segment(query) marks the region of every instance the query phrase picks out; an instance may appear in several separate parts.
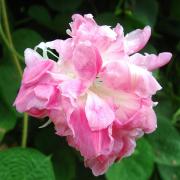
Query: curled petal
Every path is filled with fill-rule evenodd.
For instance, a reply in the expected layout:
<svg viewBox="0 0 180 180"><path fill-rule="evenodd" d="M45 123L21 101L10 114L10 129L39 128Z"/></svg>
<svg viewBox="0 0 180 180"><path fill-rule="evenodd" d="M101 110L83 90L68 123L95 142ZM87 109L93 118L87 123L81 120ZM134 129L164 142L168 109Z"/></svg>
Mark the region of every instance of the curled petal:
<svg viewBox="0 0 180 180"><path fill-rule="evenodd" d="M124 44L125 48L125 52L128 54L132 54L139 51L140 50L145 46L150 37L151 33L151 28L148 26L146 26L143 30L139 29L136 30L129 33L125 36Z"/></svg>
<svg viewBox="0 0 180 180"><path fill-rule="evenodd" d="M78 35L79 28L80 29L84 29L84 27L87 31L88 29L90 30L96 26L96 22L94 20L92 15L90 14L86 14L84 17L78 14L74 14L72 17L73 21L74 22L70 23L71 31L68 31L68 34L73 37L77 35Z"/></svg>
<svg viewBox="0 0 180 180"><path fill-rule="evenodd" d="M72 57L73 47L74 49L73 43L71 38L69 38L65 40L61 40L59 39L49 42L46 43L46 46L52 49L55 49L59 55L59 61L69 61Z"/></svg>
<svg viewBox="0 0 180 180"><path fill-rule="evenodd" d="M147 70L152 71L163 66L169 62L172 57L172 54L168 52L164 52L162 53L158 54L160 55L148 54L142 55L138 53L133 55L133 56L130 57L130 62L142 67L146 68Z"/></svg>
<svg viewBox="0 0 180 180"><path fill-rule="evenodd" d="M15 100L14 105L15 105L18 112L27 112L31 115L35 117L43 117L47 116L47 110L44 109L45 106L43 105L47 102L44 100L39 100L35 95L33 89L29 89L22 87L21 88L18 95Z"/></svg>
<svg viewBox="0 0 180 180"><path fill-rule="evenodd" d="M28 67L32 67L37 65L39 62L43 60L43 57L41 56L35 51L29 48L28 48L26 49L25 49L24 53L26 66Z"/></svg>
<svg viewBox="0 0 180 180"><path fill-rule="evenodd" d="M40 80L43 76L44 77L48 70L52 69L53 65L54 67L54 62L50 60L45 60L39 55L34 51L30 49L26 49L25 52L25 59L27 66L24 71L22 82L22 84L28 85L28 86L33 84Z"/></svg>

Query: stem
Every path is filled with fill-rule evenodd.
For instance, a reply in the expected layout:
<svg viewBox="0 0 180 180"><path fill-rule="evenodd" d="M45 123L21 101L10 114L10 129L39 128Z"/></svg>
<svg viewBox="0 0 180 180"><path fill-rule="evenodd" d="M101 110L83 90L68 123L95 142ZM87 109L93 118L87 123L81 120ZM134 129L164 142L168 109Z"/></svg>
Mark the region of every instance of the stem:
<svg viewBox="0 0 180 180"><path fill-rule="evenodd" d="M9 46L12 48L10 49L14 49L14 45L13 44L11 35L9 25L7 13L6 7L5 0L1 0L2 12L2 17L4 25L5 32L8 40L9 42ZM20 76L22 77L22 70L20 64L16 55L14 54L16 53L12 53L12 58L15 65L17 69Z"/></svg>
<svg viewBox="0 0 180 180"><path fill-rule="evenodd" d="M24 149L25 148L27 144L27 140L28 128L28 117L27 113L24 113L23 126L22 139L21 145Z"/></svg>
<svg viewBox="0 0 180 180"><path fill-rule="evenodd" d="M5 35L1 26L0 24L0 34L2 38L2 39L9 50L13 53L15 53L19 60L20 59L22 61L24 61L24 59L15 49L11 49L13 48L9 46L9 44L8 40Z"/></svg>
<svg viewBox="0 0 180 180"><path fill-rule="evenodd" d="M10 48L8 48L13 50L15 49L13 43L10 31L9 23L7 13L6 7L5 0L0 0L0 2L2 13L2 19L4 24L5 36L5 41L6 39ZM28 125L28 116L25 112L24 114L23 121L23 125L22 140L21 145L22 147L26 147L27 141ZM16 67L20 77L22 78L22 76L23 72L17 56L16 53L12 53L12 59ZM7 39L6 38L7 35Z"/></svg>

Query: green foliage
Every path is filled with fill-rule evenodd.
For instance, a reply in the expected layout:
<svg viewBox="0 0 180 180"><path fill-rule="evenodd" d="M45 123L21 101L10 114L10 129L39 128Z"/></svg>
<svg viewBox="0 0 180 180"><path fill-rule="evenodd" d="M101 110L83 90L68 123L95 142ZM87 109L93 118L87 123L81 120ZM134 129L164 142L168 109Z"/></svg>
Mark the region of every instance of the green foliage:
<svg viewBox="0 0 180 180"><path fill-rule="evenodd" d="M43 6L34 5L30 7L28 13L30 17L31 17L39 23L46 26L50 26L52 25L51 20L50 14L49 13L47 9Z"/></svg>
<svg viewBox="0 0 180 180"><path fill-rule="evenodd" d="M56 179L63 179L70 180L74 178L75 178L76 164L75 158L72 153L71 149L63 142L63 140L56 135L54 135L54 129L50 128L46 128L39 132L36 137L35 144L36 148L37 148L46 154L50 154L53 153L52 158Z"/></svg>
<svg viewBox="0 0 180 180"><path fill-rule="evenodd" d="M13 65L9 66L7 65L1 65L0 68L0 90L2 97L3 95L4 100L7 104L10 107L8 108L12 107L14 101L18 91L20 84L20 79L19 75Z"/></svg>
<svg viewBox="0 0 180 180"><path fill-rule="evenodd" d="M113 13L107 12L106 13L102 13L97 16L96 20L98 24L103 25L107 24L113 26L115 26L119 21L118 17L116 17Z"/></svg>
<svg viewBox="0 0 180 180"><path fill-rule="evenodd" d="M43 40L40 34L39 34L35 31L30 29L22 28L24 29L19 29L15 31L14 31L12 35L14 44L17 51L18 52L23 55L24 51L27 47L32 48L33 48L42 41L43 41Z"/></svg>
<svg viewBox="0 0 180 180"><path fill-rule="evenodd" d="M137 147L134 153L131 157L124 159L119 162L114 164L108 171L106 174L107 179L110 180L119 180L119 177L121 177L121 180L127 180L131 179L136 180L145 180L149 178L152 173L153 170L154 156L152 149L152 148L148 142L144 139L138 140ZM143 169L146 168L146 170Z"/></svg>
<svg viewBox="0 0 180 180"><path fill-rule="evenodd" d="M0 152L0 179L5 180L51 180L55 180L51 162L49 157L44 155L38 151L33 149L13 148L10 149L5 151Z"/></svg>
<svg viewBox="0 0 180 180"><path fill-rule="evenodd" d="M4 103L0 102L0 142L2 141L4 136L7 132L11 130L15 127L17 118L14 112L10 111L8 111L8 109L6 105Z"/></svg>
<svg viewBox="0 0 180 180"><path fill-rule="evenodd" d="M144 25L150 25L152 27L155 25L158 11L158 3L156 1L150 0L145 0L147 1L141 0L136 0L134 4L134 6L132 10L132 18L134 18Z"/></svg>
<svg viewBox="0 0 180 180"><path fill-rule="evenodd" d="M169 121L168 119L162 116L158 116L158 129L152 135L148 137L153 147L156 157L155 159L157 163L166 165L170 165L175 166L180 165L180 136L179 134Z"/></svg>
<svg viewBox="0 0 180 180"><path fill-rule="evenodd" d="M57 0L46 0L46 1L49 6L50 7L54 10L55 10L59 11L63 13L64 12L70 12L68 11L72 12L78 8L81 4L82 0L75 0L77 1L71 0L65 0L61 1Z"/></svg>
<svg viewBox="0 0 180 180"><path fill-rule="evenodd" d="M64 0L26 1L17 0L12 2L8 1L7 2L12 39L16 50L10 48L0 34L0 180L41 180L77 180L106 180L176 180L180 179L180 101L180 88L179 84L180 74L180 32L180 10L179 12L180 1L174 0L170 1L156 0L104 0L103 2L99 0L90 1L76 0ZM66 31L69 27L71 15L75 13L92 13L99 24L106 24L113 27L118 23L123 25L125 34L130 31L136 28L142 28L146 25L150 25L153 29L151 38L149 43L142 51L142 53L156 53L164 51L171 51L173 54L173 61L165 67L152 73L158 80L164 89L154 97L154 101L160 102L156 108L158 126L156 132L148 135L137 142L137 147L133 155L114 164L105 175L98 177L94 177L89 169L85 168L81 157L79 153L68 146L65 140L55 134L54 126L50 126L43 129L37 127L43 124L34 118L30 117L29 122L28 146L35 149L30 149L12 148L12 146L19 146L22 132L22 114L17 113L15 109L12 105L14 101L20 86L20 78L16 68L12 61L12 53L18 54L18 58L22 60L25 48L32 48L40 42L52 40L58 38L62 39L67 38ZM4 146L8 149L1 151ZM22 68L25 62L21 61ZM4 24L1 24L4 30Z"/></svg>
<svg viewBox="0 0 180 180"><path fill-rule="evenodd" d="M174 167L163 165L158 165L158 168L161 176L163 180L179 180L180 178L180 166L176 167Z"/></svg>

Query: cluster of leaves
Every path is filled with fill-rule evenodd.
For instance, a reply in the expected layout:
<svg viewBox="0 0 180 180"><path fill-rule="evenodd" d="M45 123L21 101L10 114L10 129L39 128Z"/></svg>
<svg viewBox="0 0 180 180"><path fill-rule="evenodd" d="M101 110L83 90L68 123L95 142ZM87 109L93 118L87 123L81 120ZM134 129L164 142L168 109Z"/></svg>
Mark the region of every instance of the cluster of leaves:
<svg viewBox="0 0 180 180"><path fill-rule="evenodd" d="M178 82L180 75L178 58L180 58L180 10L179 12L180 1L146 0L106 0L102 1L94 0L48 0L44 1L36 0L23 1L19 0L13 1L8 0L7 3L11 32L15 50L11 48L3 37L2 32L0 38L0 137L0 180L19 180L23 179L32 180L57 180L61 179L66 180L80 179L119 180L146 180L150 179L157 180L176 180L180 179L180 88ZM89 169L84 168L82 159L76 151L68 147L64 139L55 135L53 127L49 126L44 129L37 129L43 123L33 118L29 119L28 148L19 148L22 131L22 115L17 113L12 105L18 91L20 84L20 79L16 69L12 61L12 54L15 52L23 68L24 64L22 56L25 48L29 47L33 48L35 45L44 40L48 41L53 39L66 37L65 32L69 25L71 15L77 12L80 13L92 13L99 24L108 24L114 26L116 23L120 23L124 26L125 32L148 25L152 27L153 34L149 44L145 49L148 53L163 51L171 51L173 54L173 61L167 66L153 73L163 87L163 91L159 93L154 99L160 102L156 109L158 120L158 128L156 132L143 138L137 142L137 148L132 156L114 164L104 176L97 177L93 177Z"/></svg>

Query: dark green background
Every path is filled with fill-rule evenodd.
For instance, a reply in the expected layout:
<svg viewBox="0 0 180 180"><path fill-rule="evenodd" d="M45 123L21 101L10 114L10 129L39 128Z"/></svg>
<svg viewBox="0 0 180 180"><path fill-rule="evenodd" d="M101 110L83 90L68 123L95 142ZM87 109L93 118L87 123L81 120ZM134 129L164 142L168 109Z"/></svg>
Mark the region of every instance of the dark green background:
<svg viewBox="0 0 180 180"><path fill-rule="evenodd" d="M20 84L20 79L16 69L12 61L12 53L4 42L0 36L0 180L55 180L89 180L97 179L101 180L105 179L110 180L180 180L180 72L180 0L86 0L10 0L6 1L12 38L15 48L19 55L23 56L24 49L28 47L33 47L42 41L50 41L59 38L67 38L66 31L69 25L71 15L75 13L92 13L99 24L105 24L113 26L117 23L122 24L126 33L136 28L142 28L146 25L152 26L152 35L148 44L142 52L157 53L165 51L169 51L173 53L173 59L168 65L154 72L154 76L158 79L163 88L153 99L159 103L155 109L157 113L158 121L158 130L152 134L146 136L137 143L137 147L133 155L112 166L105 176L94 177L89 169L84 168L83 161L78 152L68 146L64 138L59 137L53 133L55 132L52 125L42 129L37 128L45 122L29 117L28 148L24 149L15 146L20 146L22 131L22 115L17 113L12 105L18 91ZM21 62L22 67L24 67L23 59L18 58Z"/></svg>

